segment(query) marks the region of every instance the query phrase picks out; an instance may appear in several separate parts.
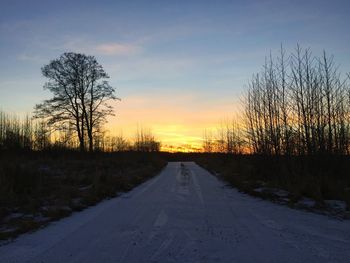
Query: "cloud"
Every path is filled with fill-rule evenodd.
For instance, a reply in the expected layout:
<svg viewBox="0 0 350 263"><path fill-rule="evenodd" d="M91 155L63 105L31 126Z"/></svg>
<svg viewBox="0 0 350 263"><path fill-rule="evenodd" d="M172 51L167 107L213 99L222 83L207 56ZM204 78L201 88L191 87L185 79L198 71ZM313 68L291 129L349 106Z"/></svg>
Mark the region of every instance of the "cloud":
<svg viewBox="0 0 350 263"><path fill-rule="evenodd" d="M96 46L95 49L98 53L100 53L104 55L132 55L139 52L141 49L140 47L132 44L109 43L104 43L106 44L101 44Z"/></svg>
<svg viewBox="0 0 350 263"><path fill-rule="evenodd" d="M91 38L84 36L72 36L68 35L63 37L55 43L51 41L46 41L42 40L38 41L37 45L53 50L57 50L61 52L79 52L94 55L117 56L129 56L134 55L140 53L143 49L139 42L126 42L114 41L110 42L98 41L92 40Z"/></svg>
<svg viewBox="0 0 350 263"><path fill-rule="evenodd" d="M47 59L41 56L34 55L28 54L23 53L23 54L18 55L17 58L18 60L22 61L26 61L39 63L43 63L47 61Z"/></svg>

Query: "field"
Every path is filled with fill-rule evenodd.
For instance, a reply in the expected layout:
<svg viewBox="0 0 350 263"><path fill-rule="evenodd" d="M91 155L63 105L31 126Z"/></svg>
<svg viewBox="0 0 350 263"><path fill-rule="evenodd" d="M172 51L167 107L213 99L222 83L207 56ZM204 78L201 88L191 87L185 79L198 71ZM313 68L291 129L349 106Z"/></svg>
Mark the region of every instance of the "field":
<svg viewBox="0 0 350 263"><path fill-rule="evenodd" d="M290 156L277 157L269 156L247 155L187 153L153 153L131 152L108 153L96 152L91 154L72 151L53 150L39 152L31 151L1 152L0 159L0 239L8 239L43 226L52 221L68 216L73 212L82 210L107 198L111 198L128 191L155 175L166 165L167 161L194 161L220 178L241 191L257 197L271 200L295 208L299 208L342 218L349 218L350 198L350 179L349 175L350 159L346 156L317 156L312 157Z"/></svg>
<svg viewBox="0 0 350 263"><path fill-rule="evenodd" d="M350 160L349 156L270 156L248 155L206 154L195 154L193 158L199 164L220 177L231 185L248 194L283 203L296 208L301 208L316 212L327 213L342 217L349 217L349 212L345 212L350 209L350 178L349 174Z"/></svg>
<svg viewBox="0 0 350 263"><path fill-rule="evenodd" d="M103 153L99 152L91 154L68 151L59 151L23 152L0 152L0 239L6 239L42 226L49 222L69 215L75 211L79 211L104 199L114 197L120 193L128 191L158 173L167 164L158 155L132 152L114 153Z"/></svg>

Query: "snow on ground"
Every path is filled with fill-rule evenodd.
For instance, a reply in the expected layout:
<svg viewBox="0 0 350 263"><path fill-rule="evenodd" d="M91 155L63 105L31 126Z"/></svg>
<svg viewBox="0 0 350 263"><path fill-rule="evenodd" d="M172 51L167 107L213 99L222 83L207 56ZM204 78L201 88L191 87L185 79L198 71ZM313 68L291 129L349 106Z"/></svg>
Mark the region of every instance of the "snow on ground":
<svg viewBox="0 0 350 263"><path fill-rule="evenodd" d="M54 223L34 233L23 235L13 242L0 247L0 262L164 262L282 262L286 263L291 262L350 262L350 221L342 221L332 218L293 209L248 196L228 187L222 182L194 163L187 163L183 166L178 163L169 163L161 174L130 192L119 197L103 202L96 206L74 214L70 217Z"/></svg>

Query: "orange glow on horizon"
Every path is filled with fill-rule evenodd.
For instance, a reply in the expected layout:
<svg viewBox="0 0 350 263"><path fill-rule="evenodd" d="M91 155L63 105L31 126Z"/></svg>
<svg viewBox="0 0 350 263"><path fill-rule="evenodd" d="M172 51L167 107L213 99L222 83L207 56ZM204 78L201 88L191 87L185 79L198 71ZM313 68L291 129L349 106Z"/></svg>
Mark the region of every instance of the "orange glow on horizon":
<svg viewBox="0 0 350 263"><path fill-rule="evenodd" d="M110 135L121 135L131 141L135 138L137 129L141 127L150 130L157 140L161 141L161 150L172 152L188 152L201 151L202 147L203 135L205 130L214 130L218 127L220 120L228 116L233 116L237 110L236 104L231 101L219 104L190 95L186 95L175 97L165 96L137 96L124 98L122 101L115 104L116 116L109 119L106 129L109 131Z"/></svg>

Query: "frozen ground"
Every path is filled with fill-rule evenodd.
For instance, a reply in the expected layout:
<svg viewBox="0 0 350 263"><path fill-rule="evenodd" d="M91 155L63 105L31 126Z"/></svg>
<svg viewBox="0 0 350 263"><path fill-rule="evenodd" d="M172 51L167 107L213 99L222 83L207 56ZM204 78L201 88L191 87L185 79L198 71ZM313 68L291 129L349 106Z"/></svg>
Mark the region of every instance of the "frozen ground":
<svg viewBox="0 0 350 263"><path fill-rule="evenodd" d="M16 241L0 247L0 262L123 262L127 263L140 262L260 262L318 262L350 262L350 221L342 221L319 215L296 210L251 197L229 188L206 171L193 163L185 163L185 167L177 163L169 163L161 174L130 192L118 198L112 199L62 220L34 233L21 236Z"/></svg>

